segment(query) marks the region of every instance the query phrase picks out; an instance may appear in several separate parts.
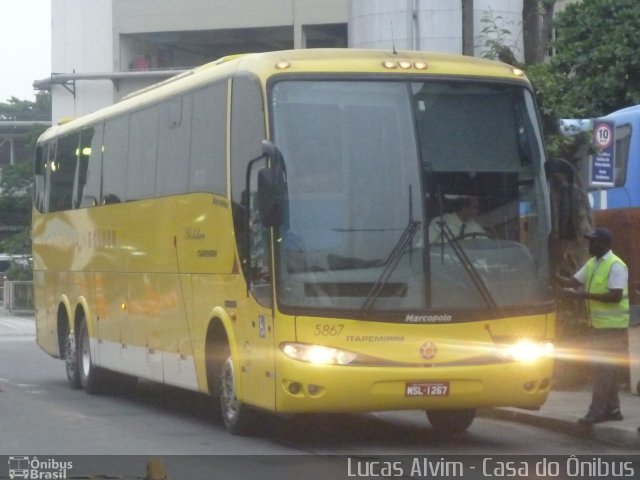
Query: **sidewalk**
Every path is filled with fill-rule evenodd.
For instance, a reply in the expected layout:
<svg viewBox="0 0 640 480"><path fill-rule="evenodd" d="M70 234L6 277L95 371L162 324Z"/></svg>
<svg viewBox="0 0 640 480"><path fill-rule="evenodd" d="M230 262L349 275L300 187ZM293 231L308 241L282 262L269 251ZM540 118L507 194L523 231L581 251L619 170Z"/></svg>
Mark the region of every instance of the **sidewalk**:
<svg viewBox="0 0 640 480"><path fill-rule="evenodd" d="M591 390L582 391L552 391L544 405L537 411L532 411L515 408L502 408L484 409L479 412L481 416L523 423L575 436L590 438L617 446L634 447L640 448L640 434L638 430L640 423L640 396L625 392L620 393L621 410L625 420L619 421L609 421L594 425L590 428L585 428L577 423L578 419L584 416L591 402Z"/></svg>
<svg viewBox="0 0 640 480"><path fill-rule="evenodd" d="M9 312L0 305L0 339L30 338L35 337L36 332L34 315L32 313L21 315Z"/></svg>

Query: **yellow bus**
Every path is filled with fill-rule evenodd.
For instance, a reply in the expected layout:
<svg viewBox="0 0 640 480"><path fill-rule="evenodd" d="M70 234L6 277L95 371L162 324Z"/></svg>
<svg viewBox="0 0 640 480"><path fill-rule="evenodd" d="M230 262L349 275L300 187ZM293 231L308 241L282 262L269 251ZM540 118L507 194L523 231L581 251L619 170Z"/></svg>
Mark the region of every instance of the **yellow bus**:
<svg viewBox="0 0 640 480"><path fill-rule="evenodd" d="M534 98L523 72L505 64L460 56L429 53L320 49L249 54L223 58L131 95L114 105L45 131L36 147L33 231L37 342L47 353L65 360L69 385L94 393L114 378L145 378L219 397L223 422L231 433L248 433L264 413L349 412L420 409L436 430L461 431L469 427L479 406L540 407L549 392L555 319L549 285L547 242L550 226L544 150ZM458 205L477 198L476 229L463 235L448 223ZM433 221L444 231L435 242L427 234Z"/></svg>

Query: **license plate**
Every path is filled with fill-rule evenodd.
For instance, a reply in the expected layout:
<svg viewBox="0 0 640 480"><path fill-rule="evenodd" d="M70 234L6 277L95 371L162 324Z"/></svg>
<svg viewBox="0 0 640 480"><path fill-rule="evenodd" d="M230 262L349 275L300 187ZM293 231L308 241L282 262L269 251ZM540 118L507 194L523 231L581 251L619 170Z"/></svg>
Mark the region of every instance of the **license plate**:
<svg viewBox="0 0 640 480"><path fill-rule="evenodd" d="M405 396L409 397L418 396L449 396L449 382L411 382L406 384L405 392Z"/></svg>

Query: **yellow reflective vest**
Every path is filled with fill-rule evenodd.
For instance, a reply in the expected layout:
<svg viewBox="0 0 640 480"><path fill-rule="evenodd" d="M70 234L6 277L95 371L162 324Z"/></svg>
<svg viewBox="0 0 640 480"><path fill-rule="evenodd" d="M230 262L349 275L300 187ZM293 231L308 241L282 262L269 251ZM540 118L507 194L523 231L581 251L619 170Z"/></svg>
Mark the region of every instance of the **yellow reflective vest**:
<svg viewBox="0 0 640 480"><path fill-rule="evenodd" d="M624 287L622 299L617 303L611 303L592 300L587 300L591 327L598 329L601 328L628 328L629 324L629 310L628 285ZM603 259L596 263L595 258L591 258L586 265L585 287L587 292L600 294L609 292L608 284L608 279L611 268L614 263L619 263L627 268L626 264L618 257L613 253L607 259Z"/></svg>

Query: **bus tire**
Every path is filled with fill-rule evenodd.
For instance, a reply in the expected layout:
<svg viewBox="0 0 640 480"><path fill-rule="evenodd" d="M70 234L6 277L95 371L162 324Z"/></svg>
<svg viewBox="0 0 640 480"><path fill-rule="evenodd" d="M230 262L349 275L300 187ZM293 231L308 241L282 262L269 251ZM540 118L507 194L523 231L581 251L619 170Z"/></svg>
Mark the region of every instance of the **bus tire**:
<svg viewBox="0 0 640 480"><path fill-rule="evenodd" d="M80 320L80 327L78 337L77 359L80 381L83 388L88 394L98 394L102 389L102 380L103 373L101 369L93 364L91 358L91 350L88 329L86 320L83 316Z"/></svg>
<svg viewBox="0 0 640 480"><path fill-rule="evenodd" d="M80 389L81 387L80 376L78 364L78 358L76 350L76 339L74 333L70 333L65 337L64 348L64 352L65 366L67 377L69 384L72 389Z"/></svg>
<svg viewBox="0 0 640 480"><path fill-rule="evenodd" d="M426 414L431 425L436 431L444 433L451 433L451 434L464 432L472 423L475 417L476 409L461 409L459 410L427 410Z"/></svg>
<svg viewBox="0 0 640 480"><path fill-rule="evenodd" d="M223 364L220 375L220 412L225 428L231 433L235 435L248 435L255 429L255 412L248 406L244 404L237 398L236 391L236 380L232 357L229 355Z"/></svg>

